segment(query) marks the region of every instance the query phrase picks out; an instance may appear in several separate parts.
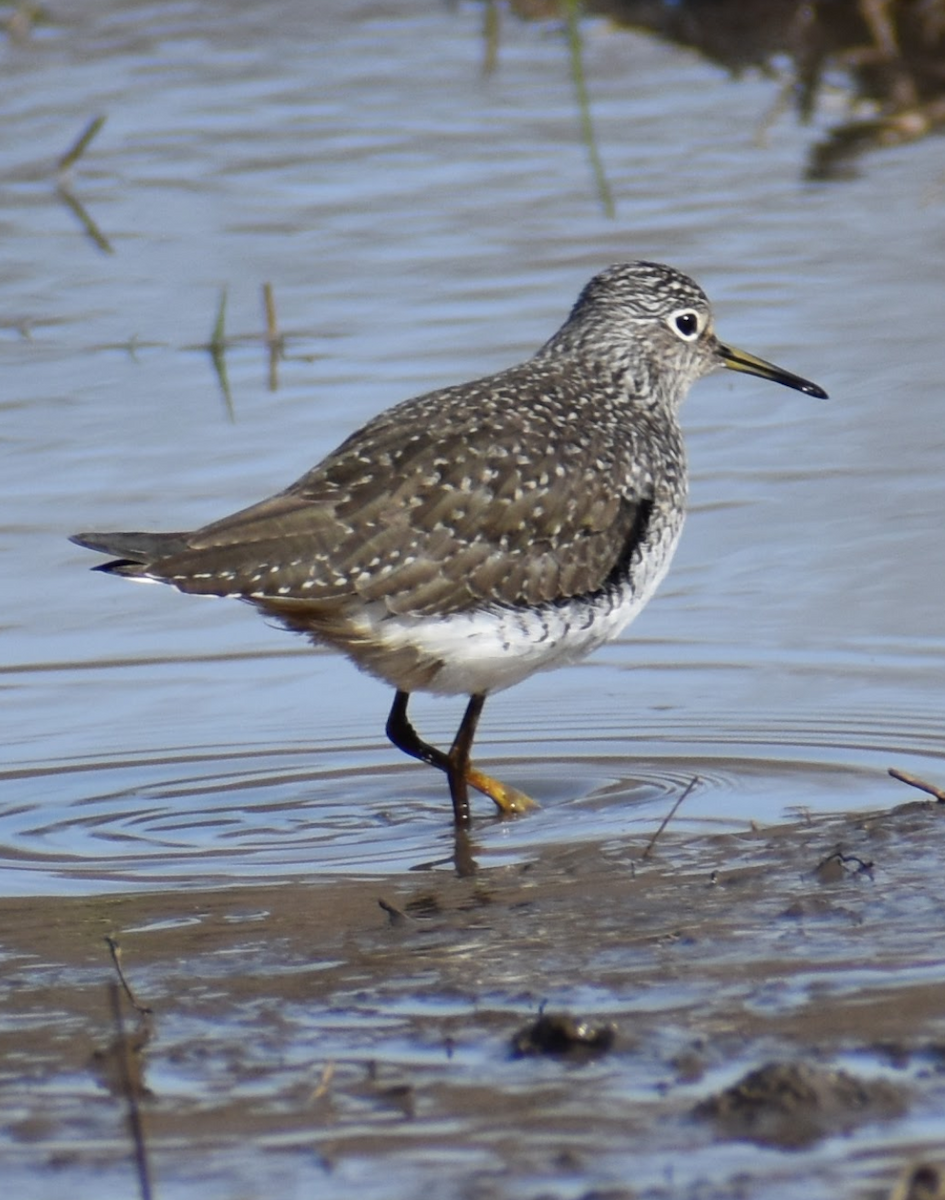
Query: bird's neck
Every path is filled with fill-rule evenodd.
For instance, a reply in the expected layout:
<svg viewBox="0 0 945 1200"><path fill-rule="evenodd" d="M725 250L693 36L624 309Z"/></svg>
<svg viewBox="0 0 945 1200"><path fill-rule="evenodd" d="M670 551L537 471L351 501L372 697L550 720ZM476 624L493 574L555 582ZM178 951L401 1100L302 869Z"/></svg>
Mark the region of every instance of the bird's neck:
<svg viewBox="0 0 945 1200"><path fill-rule="evenodd" d="M635 408L655 411L664 411L675 417L683 397L672 374L657 369L646 357L629 355L625 344L612 344L592 338L589 342L581 336L581 330L565 326L534 355L536 360L552 357L559 365L564 358L572 363L578 376L601 383L606 391L622 393Z"/></svg>

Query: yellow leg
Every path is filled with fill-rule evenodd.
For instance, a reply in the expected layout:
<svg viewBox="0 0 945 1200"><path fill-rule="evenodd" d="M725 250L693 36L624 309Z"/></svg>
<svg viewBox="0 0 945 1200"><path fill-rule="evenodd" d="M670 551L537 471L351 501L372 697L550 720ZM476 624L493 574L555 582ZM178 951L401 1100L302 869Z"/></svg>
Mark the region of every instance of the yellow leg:
<svg viewBox="0 0 945 1200"><path fill-rule="evenodd" d="M526 794L510 785L505 784L480 771L470 764L466 769L466 779L470 785L493 801L503 816L514 816L541 807L538 803Z"/></svg>
<svg viewBox="0 0 945 1200"><path fill-rule="evenodd" d="M431 746L420 738L407 717L408 692L397 691L387 725L387 735L400 750L445 772L448 776L456 826L467 827L470 821L468 790L470 785L491 799L504 817L517 815L540 806L524 793L489 776L472 766L470 759L471 748L479 718L485 701L485 695L475 695L471 697L459 729L448 753Z"/></svg>

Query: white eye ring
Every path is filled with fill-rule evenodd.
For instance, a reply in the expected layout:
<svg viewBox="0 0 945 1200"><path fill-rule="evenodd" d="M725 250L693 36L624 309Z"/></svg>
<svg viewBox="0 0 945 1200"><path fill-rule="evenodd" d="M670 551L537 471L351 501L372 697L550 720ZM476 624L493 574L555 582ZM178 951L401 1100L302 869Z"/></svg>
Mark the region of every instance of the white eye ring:
<svg viewBox="0 0 945 1200"><path fill-rule="evenodd" d="M676 335L686 342L693 342L699 338L705 326L705 317L695 309L682 309L671 314L668 319L669 326Z"/></svg>

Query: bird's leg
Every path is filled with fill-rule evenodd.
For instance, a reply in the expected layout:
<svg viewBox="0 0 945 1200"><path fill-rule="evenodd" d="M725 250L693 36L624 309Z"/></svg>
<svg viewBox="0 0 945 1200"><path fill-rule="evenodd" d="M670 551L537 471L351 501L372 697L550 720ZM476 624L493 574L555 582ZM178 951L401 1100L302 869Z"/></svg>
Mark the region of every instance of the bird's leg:
<svg viewBox="0 0 945 1200"><path fill-rule="evenodd" d="M469 824L468 784L492 799L503 815L515 815L536 807L536 802L520 791L489 776L471 765L470 756L477 725L485 700L485 695L472 695L450 751L446 753L422 740L410 722L406 712L410 693L397 690L385 730L392 743L405 753L442 770L448 776L456 824L464 826Z"/></svg>
<svg viewBox="0 0 945 1200"><path fill-rule="evenodd" d="M407 716L409 693L398 690L389 715L386 730L388 738L402 751L447 773L453 805L455 825L466 828L470 822L467 775L469 752L484 697L471 698L459 730L448 754L421 739Z"/></svg>
<svg viewBox="0 0 945 1200"><path fill-rule="evenodd" d="M466 782L491 799L503 815L515 815L540 806L524 793L480 771L470 763L472 744L486 697L482 693L471 697L462 721L448 756L455 772L461 771ZM451 776L451 793L453 788Z"/></svg>
<svg viewBox="0 0 945 1200"><path fill-rule="evenodd" d="M390 741L399 749L411 756L447 772L449 768L448 756L444 752L422 740L407 717L407 709L410 693L403 691L397 691L386 725L386 733Z"/></svg>
<svg viewBox="0 0 945 1200"><path fill-rule="evenodd" d="M470 757L472 745L481 712L485 702L485 696L481 694L471 696L460 725L447 756L447 772L454 812L454 821L457 826L467 827L470 821L468 791L469 776L471 769Z"/></svg>

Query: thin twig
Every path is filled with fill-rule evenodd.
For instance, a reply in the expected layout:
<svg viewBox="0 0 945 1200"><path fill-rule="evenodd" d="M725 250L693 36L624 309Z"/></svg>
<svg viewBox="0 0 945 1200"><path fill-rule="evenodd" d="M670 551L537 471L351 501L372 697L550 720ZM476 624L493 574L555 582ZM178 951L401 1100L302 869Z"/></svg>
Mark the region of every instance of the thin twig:
<svg viewBox="0 0 945 1200"><path fill-rule="evenodd" d="M820 861L815 869L813 874L822 874L827 867L834 863L841 868L854 864L855 869L852 873L856 875L865 874L871 878L874 865L872 860L863 860L859 856L844 854L839 848Z"/></svg>
<svg viewBox="0 0 945 1200"><path fill-rule="evenodd" d="M56 195L77 218L84 232L103 253L114 254L114 249L90 215L85 207L72 191L66 180L60 180L55 190Z"/></svg>
<svg viewBox="0 0 945 1200"><path fill-rule="evenodd" d="M572 81L575 91L580 116L582 139L587 149L598 194L606 216L613 219L615 215L615 205L603 164L598 151L590 109L590 105L583 65L583 49L579 21L581 4L580 0L566 0L566 22Z"/></svg>
<svg viewBox="0 0 945 1200"><path fill-rule="evenodd" d="M497 63L500 32L500 12L496 0L486 0L483 15L483 39L484 51L482 69L483 75L487 77L492 75L495 71Z"/></svg>
<svg viewBox="0 0 945 1200"><path fill-rule="evenodd" d="M59 159L57 163L57 168L60 173L68 171L78 160L101 129L106 120L105 115L99 115L90 120L74 143Z"/></svg>
<svg viewBox="0 0 945 1200"><path fill-rule="evenodd" d="M273 289L271 283L265 282L262 289L266 317L267 341L271 344L282 340L278 328Z"/></svg>
<svg viewBox="0 0 945 1200"><path fill-rule="evenodd" d="M273 289L271 283L263 283L263 298L266 320L266 345L268 350L269 360L268 385L271 392L275 392L278 387L278 364L283 355L285 342L283 337L279 330Z"/></svg>
<svg viewBox="0 0 945 1200"><path fill-rule="evenodd" d="M320 1078L310 1097L310 1101L313 1102L327 1095L330 1089L335 1074L336 1066L335 1061L329 1061L324 1066L321 1073Z"/></svg>
<svg viewBox="0 0 945 1200"><path fill-rule="evenodd" d="M945 803L945 789L939 787L901 770L894 768L890 768L887 773L894 778L931 795L940 803Z"/></svg>
<svg viewBox="0 0 945 1200"><path fill-rule="evenodd" d="M701 780L698 776L693 776L686 788L677 799L650 840L641 857L645 859L649 857L656 842L678 810L682 803L690 794Z"/></svg>
<svg viewBox="0 0 945 1200"><path fill-rule="evenodd" d="M138 1103L137 1090L131 1057L131 1048L125 1031L121 1009L121 994L117 983L113 979L109 984L109 994L113 1018L116 1030L116 1046L122 1093L127 1103L127 1119L135 1150L135 1160L141 1200L152 1200L152 1191L150 1171L141 1113Z"/></svg>
<svg viewBox="0 0 945 1200"><path fill-rule="evenodd" d="M226 349L225 328L225 322L228 293L224 286L221 290L217 313L209 344L210 350L221 353Z"/></svg>
<svg viewBox="0 0 945 1200"><path fill-rule="evenodd" d="M108 946L114 966L120 982L129 1001L137 1012L144 1015L153 1015L153 1009L141 1003L137 998L123 971L121 960L121 948L117 939L106 935L105 940Z"/></svg>
<svg viewBox="0 0 945 1200"><path fill-rule="evenodd" d="M221 290L217 314L210 341L207 347L210 353L213 366L216 373L229 418L235 422L235 413L227 373L225 355L227 344L225 334L225 322L228 292L225 285Z"/></svg>

